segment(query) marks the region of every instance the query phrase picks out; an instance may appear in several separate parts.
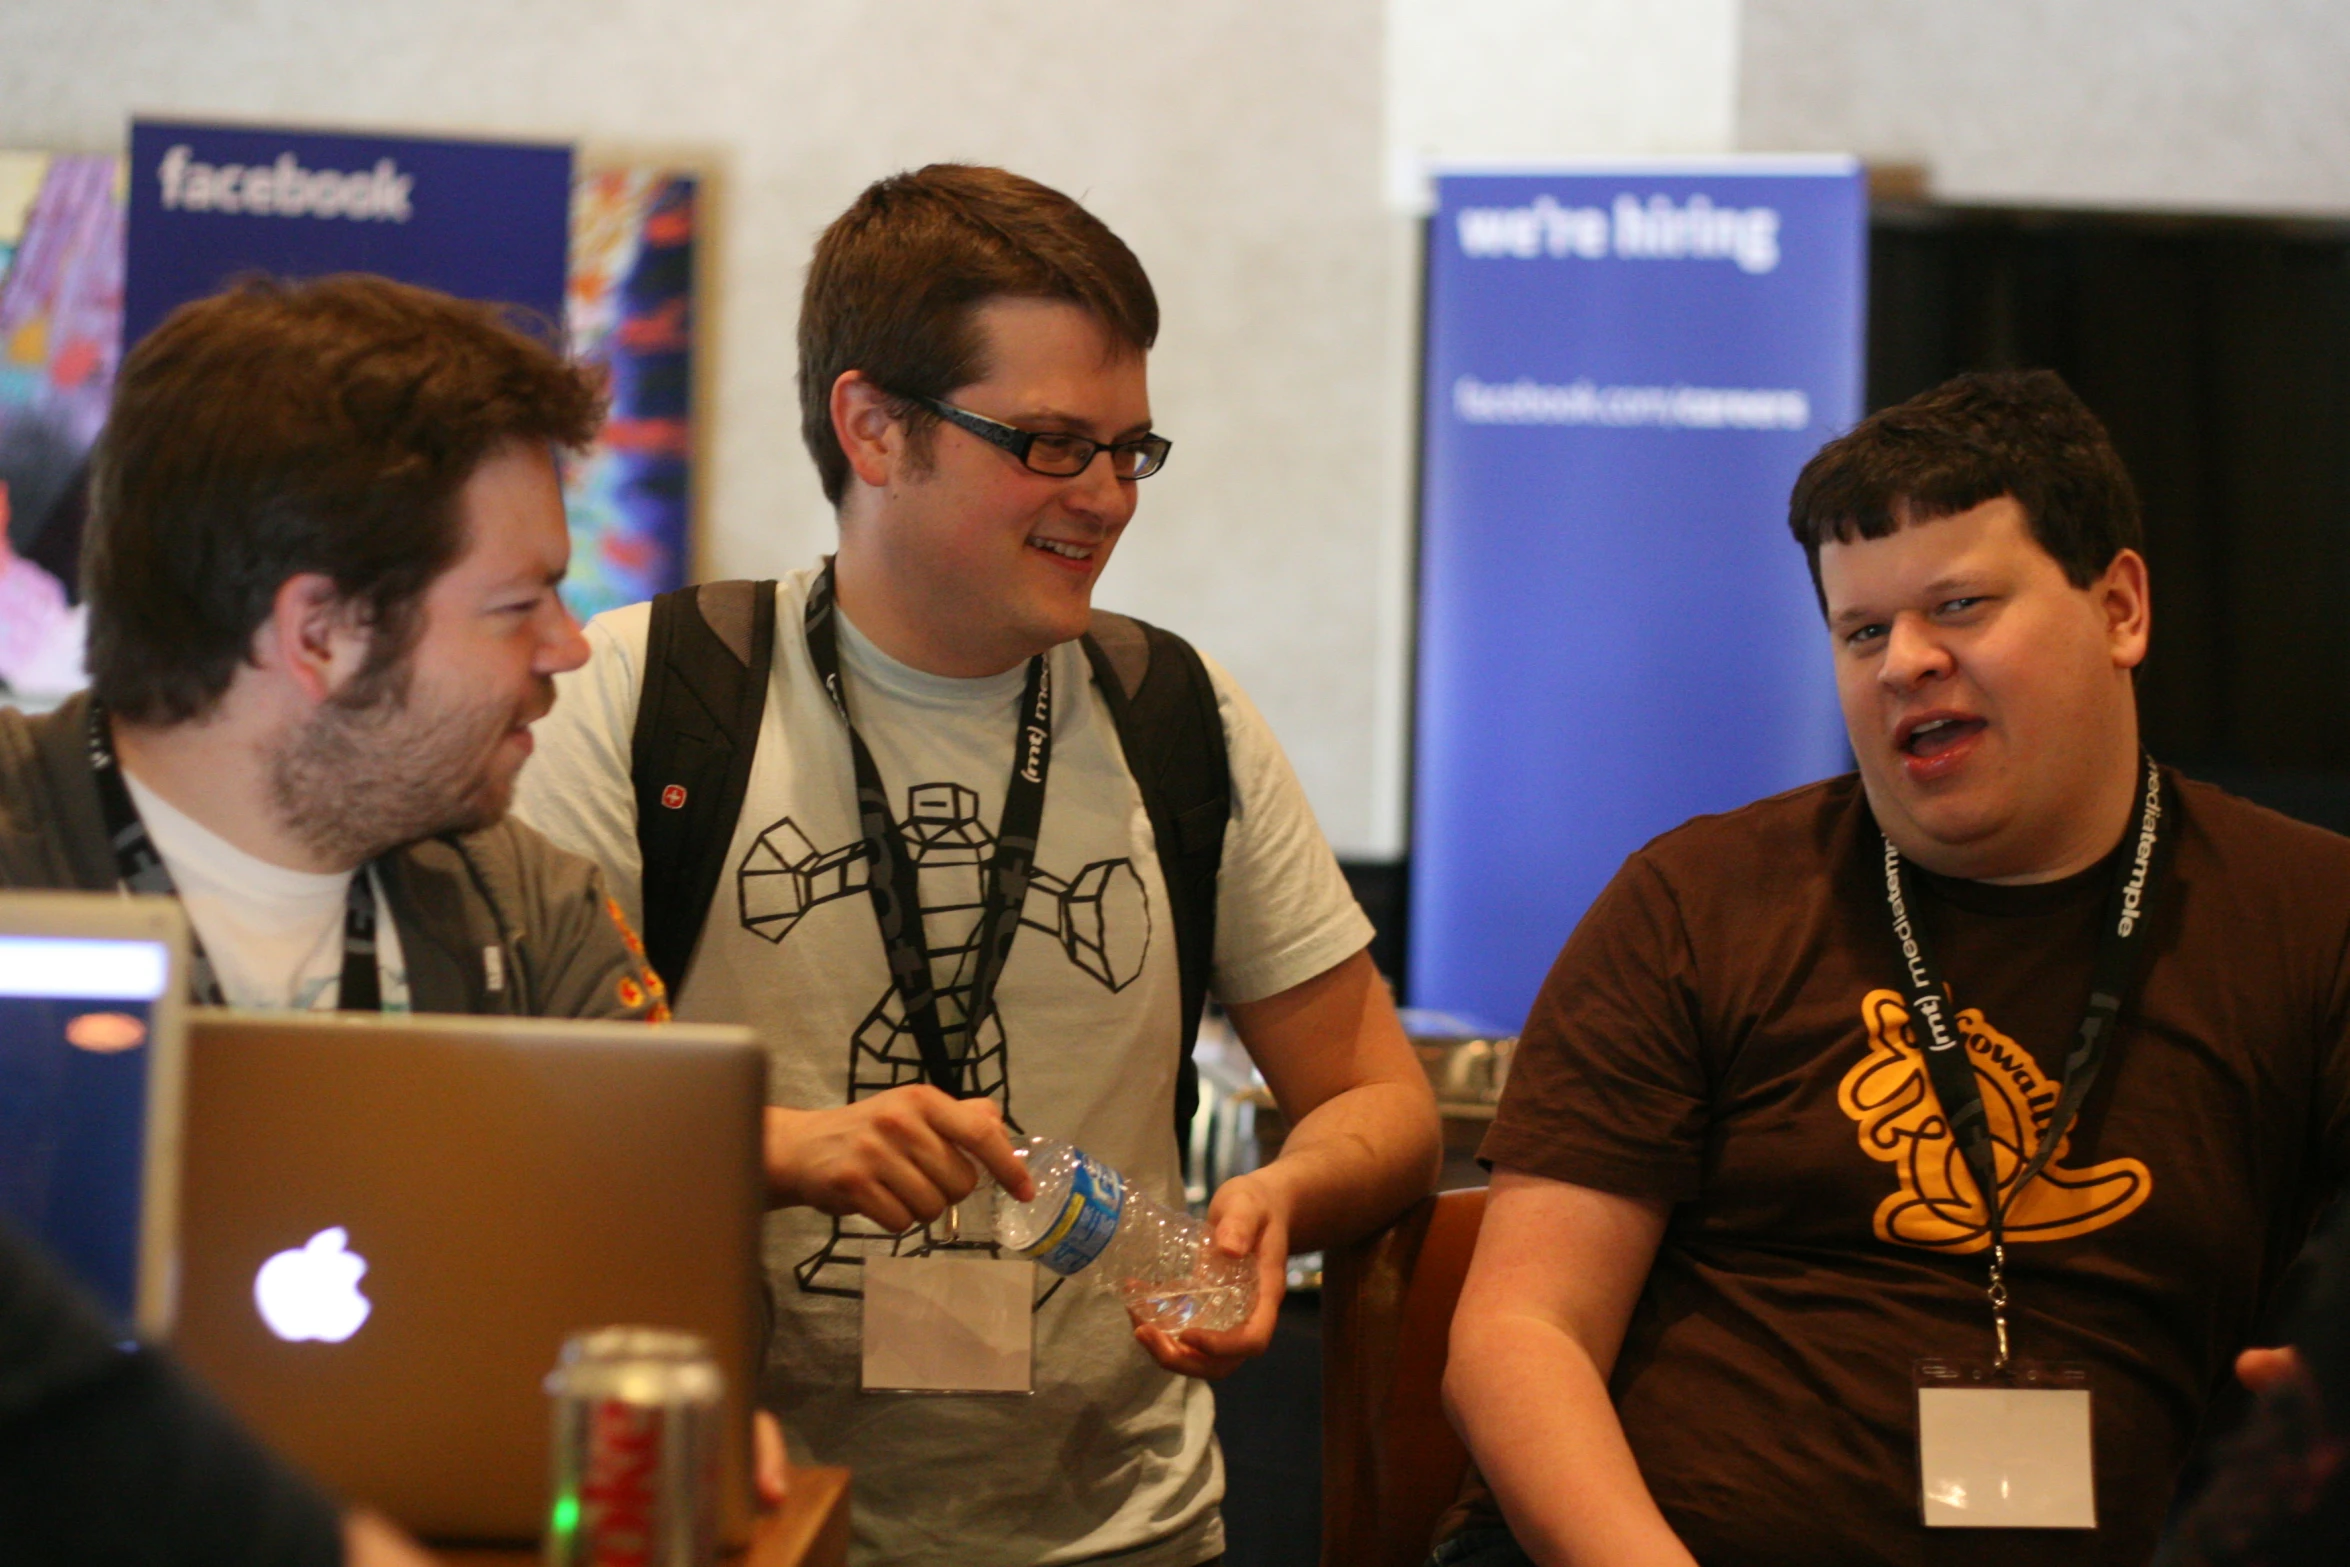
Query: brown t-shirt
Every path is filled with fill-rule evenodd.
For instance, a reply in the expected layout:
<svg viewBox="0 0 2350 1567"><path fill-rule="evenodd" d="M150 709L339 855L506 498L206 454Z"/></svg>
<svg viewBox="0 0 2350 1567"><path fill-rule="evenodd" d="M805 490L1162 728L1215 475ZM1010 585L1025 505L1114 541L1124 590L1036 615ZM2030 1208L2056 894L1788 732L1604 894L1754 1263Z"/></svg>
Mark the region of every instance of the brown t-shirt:
<svg viewBox="0 0 2350 1567"><path fill-rule="evenodd" d="M1707 1564L2145 1562L2199 1417L2350 1156L2350 842L2166 772L2177 852L2154 903L2143 975L2077 1126L2007 1221L2017 1355L2093 1366L2098 1531L1928 1530L1920 1523L1911 1364L1922 1355L1989 1358L1984 1216L1911 1046L1882 886L1882 844L1856 778L1843 777L1682 826L1631 857L1575 930L1534 1005L1484 1157L1497 1166L1676 1205L1611 1380L1625 1432L1664 1516ZM2034 1148L2084 1007L2108 871L2102 866L2055 884L2005 888L1917 875L1921 919L1953 993L1995 1132Z"/></svg>

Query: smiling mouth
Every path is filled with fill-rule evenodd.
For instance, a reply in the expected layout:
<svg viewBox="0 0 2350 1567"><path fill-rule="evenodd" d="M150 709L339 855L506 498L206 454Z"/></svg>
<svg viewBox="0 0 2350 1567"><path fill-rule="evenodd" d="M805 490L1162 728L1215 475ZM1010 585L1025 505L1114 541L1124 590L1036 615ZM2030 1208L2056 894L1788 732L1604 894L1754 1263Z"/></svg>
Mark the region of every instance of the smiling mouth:
<svg viewBox="0 0 2350 1567"><path fill-rule="evenodd" d="M1897 747L1907 755L1922 759L1928 759L1944 753L1985 728L1985 721L1978 718L1937 718L1917 725Z"/></svg>
<svg viewBox="0 0 2350 1567"><path fill-rule="evenodd" d="M1090 561L1095 553L1095 547L1041 536L1032 536L1026 541L1030 546L1063 559L1081 563Z"/></svg>

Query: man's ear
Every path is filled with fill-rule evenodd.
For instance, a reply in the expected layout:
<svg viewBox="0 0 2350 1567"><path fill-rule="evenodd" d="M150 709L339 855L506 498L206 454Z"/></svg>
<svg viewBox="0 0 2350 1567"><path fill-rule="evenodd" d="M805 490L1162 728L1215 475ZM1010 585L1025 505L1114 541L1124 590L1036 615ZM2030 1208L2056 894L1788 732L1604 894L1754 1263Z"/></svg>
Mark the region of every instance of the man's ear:
<svg viewBox="0 0 2350 1567"><path fill-rule="evenodd" d="M357 606L341 596L331 578L319 573L303 573L285 579L274 596L270 615L256 630L251 648L251 661L257 668L282 676L312 704L326 701L365 667L373 638Z"/></svg>
<svg viewBox="0 0 2350 1567"><path fill-rule="evenodd" d="M2151 603L2149 573L2145 560L2135 549L2120 550L2092 589L2105 621L2113 662L2118 669L2133 669L2145 660L2150 644Z"/></svg>
<svg viewBox="0 0 2350 1567"><path fill-rule="evenodd" d="M876 488L885 487L904 453L904 427L891 409L892 398L860 370L843 371L831 388L829 409L835 435L856 477L864 484Z"/></svg>

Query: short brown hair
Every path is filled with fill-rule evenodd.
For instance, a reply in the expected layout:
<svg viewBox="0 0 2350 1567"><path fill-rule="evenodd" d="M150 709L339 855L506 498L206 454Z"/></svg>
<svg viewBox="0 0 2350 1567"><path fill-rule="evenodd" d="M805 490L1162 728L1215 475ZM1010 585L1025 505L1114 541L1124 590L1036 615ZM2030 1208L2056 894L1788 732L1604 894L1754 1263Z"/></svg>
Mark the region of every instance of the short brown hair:
<svg viewBox="0 0 2350 1567"><path fill-rule="evenodd" d="M2142 549L2142 527L2135 489L2101 422L2055 372L2044 370L1970 372L1898 405L1881 410L1820 450L1803 469L1790 496L1790 528L1806 551L1816 592L1820 587L1818 553L1824 542L1883 538L1907 523L1954 515L2004 495L2014 498L2025 512L2035 541L2059 564L2074 587L2088 587L2123 548Z"/></svg>
<svg viewBox="0 0 2350 1567"><path fill-rule="evenodd" d="M304 283L244 279L224 293L179 307L124 362L95 455L84 585L90 604L89 665L94 696L132 721L170 724L204 716L229 687L282 583L298 573L323 573L372 630L368 674L381 674L412 646L421 594L464 548L458 494L483 460L512 443L584 447L600 425L604 398L597 383L497 308L370 276L342 275Z"/></svg>
<svg viewBox="0 0 2350 1567"><path fill-rule="evenodd" d="M830 394L839 375L854 368L900 399L895 411L918 441L927 436L936 418L904 398L944 396L988 373L974 312L991 298L1030 297L1075 303L1095 318L1118 350L1147 353L1159 329L1156 297L1140 262L1106 225L1066 195L1003 169L959 164L935 164L875 182L820 236L805 285L798 331L803 438L817 466L826 498L837 507L847 490L850 466L831 425Z"/></svg>

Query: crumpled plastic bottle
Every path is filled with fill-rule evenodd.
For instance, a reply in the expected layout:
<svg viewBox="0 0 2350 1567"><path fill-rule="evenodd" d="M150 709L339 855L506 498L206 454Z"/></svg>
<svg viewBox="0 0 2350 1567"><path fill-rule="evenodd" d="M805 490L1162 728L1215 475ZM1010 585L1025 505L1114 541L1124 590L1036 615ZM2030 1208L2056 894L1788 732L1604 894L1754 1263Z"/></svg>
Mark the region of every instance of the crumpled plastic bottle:
<svg viewBox="0 0 2350 1567"><path fill-rule="evenodd" d="M1014 1152L1030 1169L1036 1196L1022 1204L997 1185L993 1197L995 1234L999 1245L1065 1276L1085 1275L1123 1299L1135 1319L1175 1334L1189 1328L1225 1330L1247 1321L1257 1302L1257 1259L1230 1256L1213 1246L1207 1226L1183 1211L1168 1209L1109 1166L1056 1138L1013 1139Z"/></svg>

